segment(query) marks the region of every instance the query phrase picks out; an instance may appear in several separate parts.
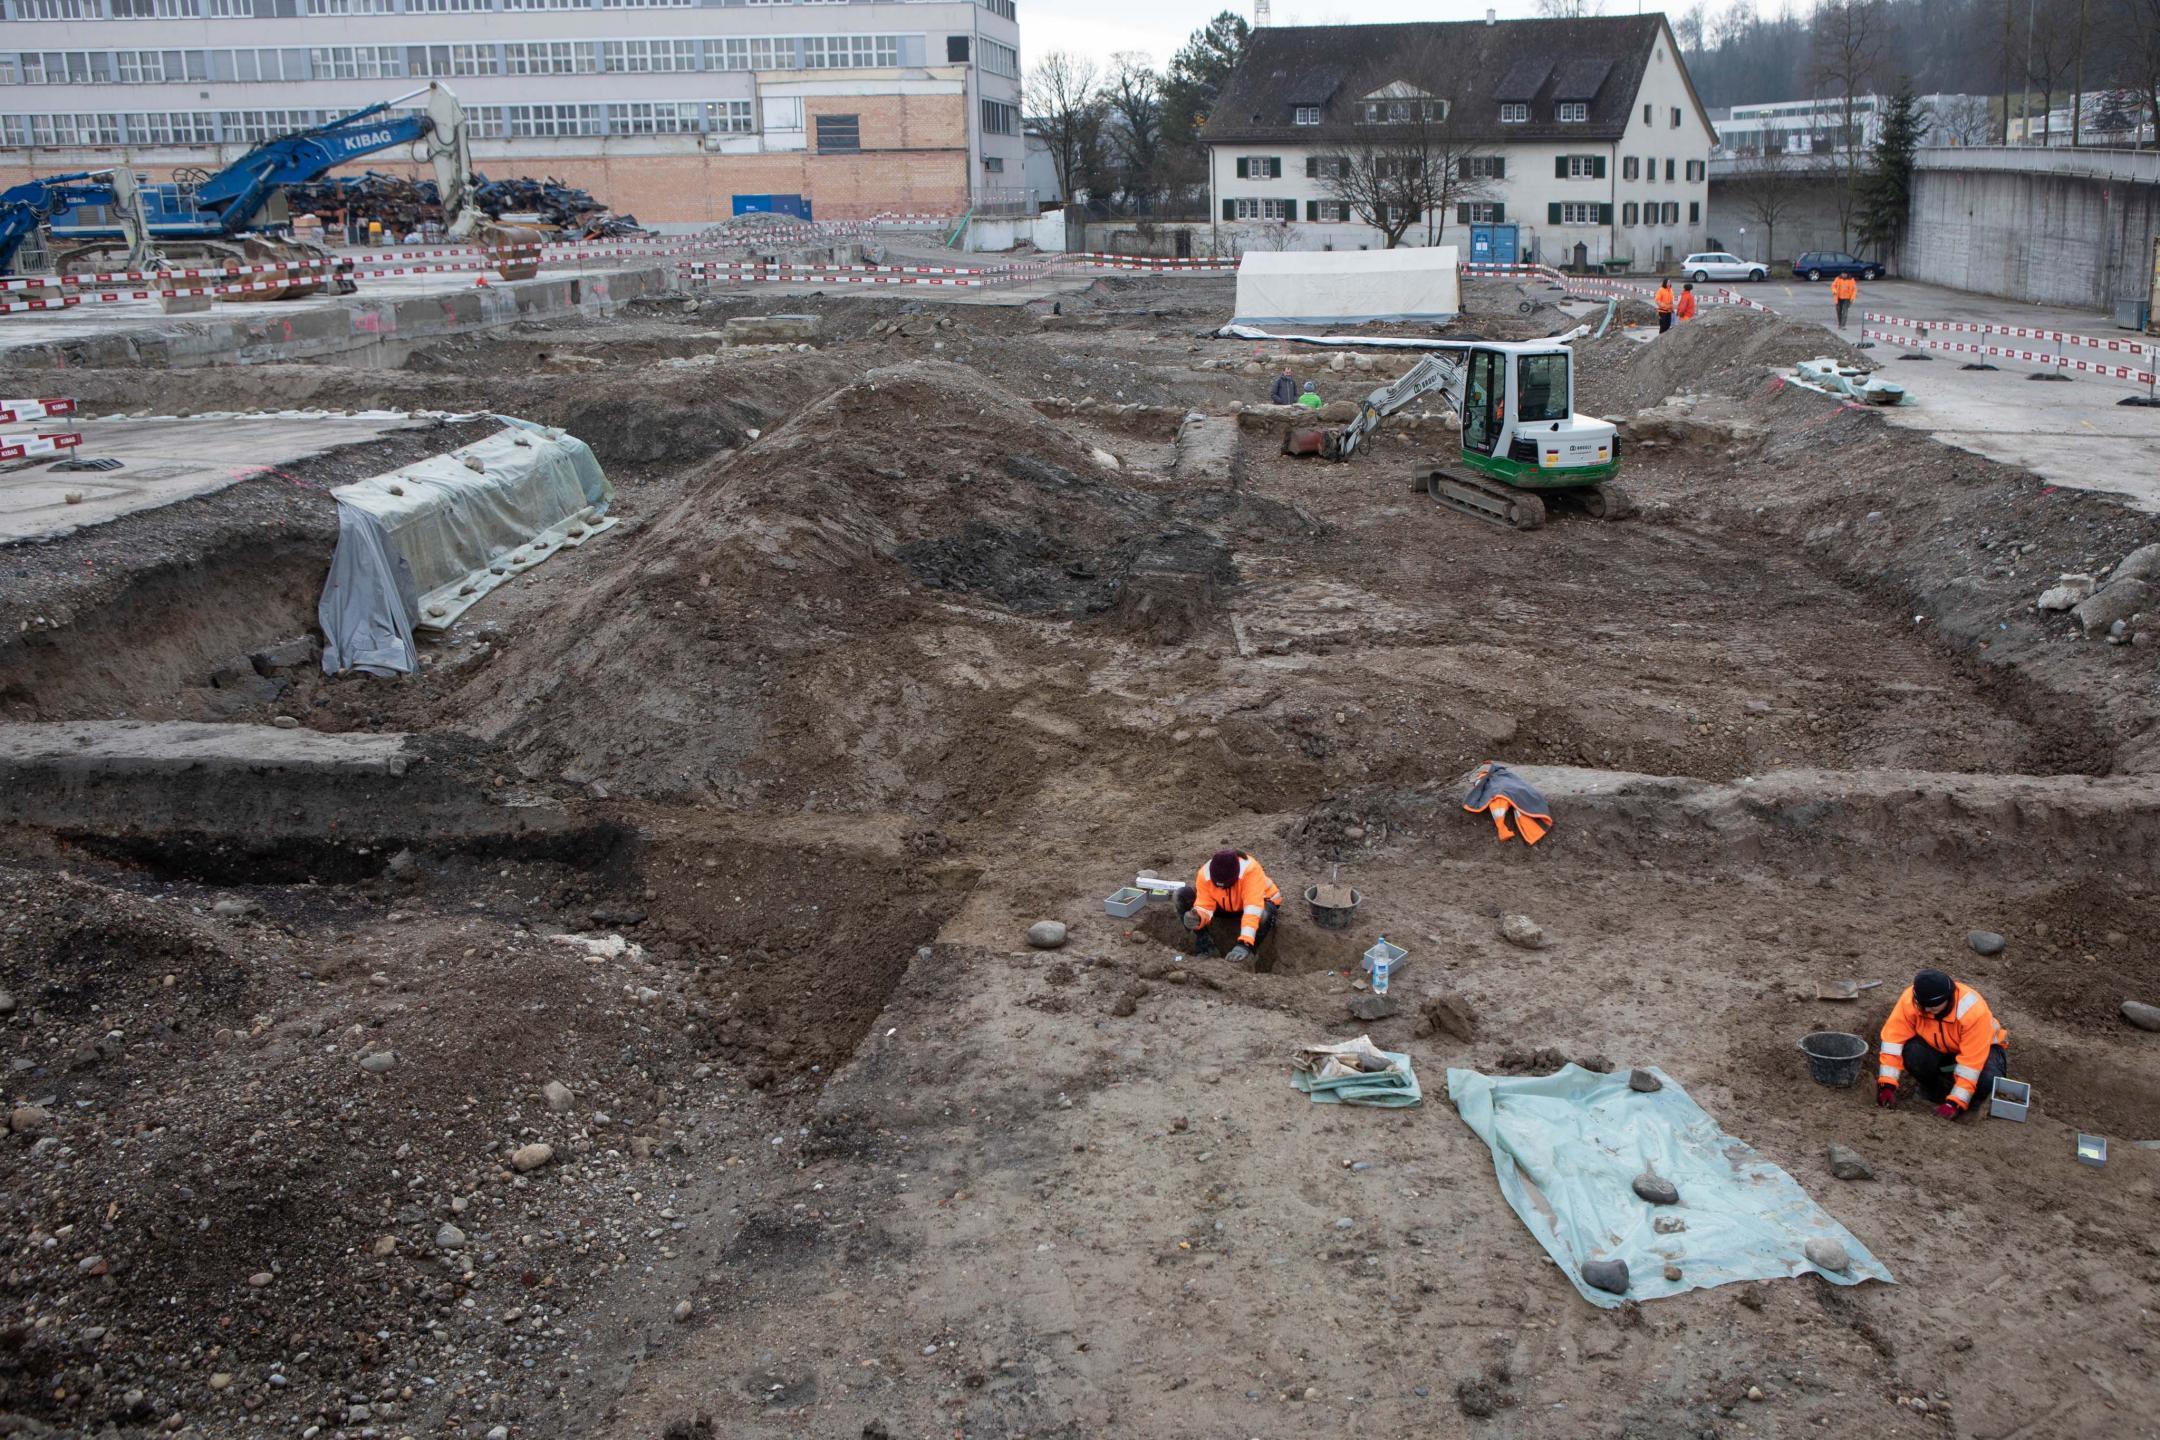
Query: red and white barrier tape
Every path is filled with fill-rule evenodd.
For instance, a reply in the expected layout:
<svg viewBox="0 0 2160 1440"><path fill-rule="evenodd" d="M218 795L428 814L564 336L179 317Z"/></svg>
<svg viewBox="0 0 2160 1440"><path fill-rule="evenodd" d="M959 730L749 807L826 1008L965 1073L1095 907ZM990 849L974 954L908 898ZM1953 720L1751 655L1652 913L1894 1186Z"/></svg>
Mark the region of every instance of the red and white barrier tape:
<svg viewBox="0 0 2160 1440"><path fill-rule="evenodd" d="M2151 386L2156 382L2155 372L2085 360L2055 352L2047 352L1976 342L1943 341L1917 336L1898 335L1862 326L1861 337L1898 347L1980 355L2002 358L2047 368L2069 370Z"/></svg>
<svg viewBox="0 0 2160 1440"><path fill-rule="evenodd" d="M72 294L53 298L0 303L0 314L63 309L80 305L80 297Z"/></svg>
<svg viewBox="0 0 2160 1440"><path fill-rule="evenodd" d="M2013 338L2051 341L2063 345L2143 356L2160 355L2160 347L2149 342L2089 336L2040 327L2004 325L1991 323L1914 319L1875 312L1863 312L1862 321L1916 330L1925 335L1938 332L1990 334Z"/></svg>

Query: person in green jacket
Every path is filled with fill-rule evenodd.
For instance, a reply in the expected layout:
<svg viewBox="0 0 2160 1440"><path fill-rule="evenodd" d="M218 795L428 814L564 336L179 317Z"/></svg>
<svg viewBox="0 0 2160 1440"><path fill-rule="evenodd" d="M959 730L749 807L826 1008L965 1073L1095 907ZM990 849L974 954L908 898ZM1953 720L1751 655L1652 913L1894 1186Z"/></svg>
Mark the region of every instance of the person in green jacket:
<svg viewBox="0 0 2160 1440"><path fill-rule="evenodd" d="M1322 407L1324 403L1317 391L1315 382L1307 381L1303 387L1303 391L1298 397L1296 403L1302 407L1316 410Z"/></svg>

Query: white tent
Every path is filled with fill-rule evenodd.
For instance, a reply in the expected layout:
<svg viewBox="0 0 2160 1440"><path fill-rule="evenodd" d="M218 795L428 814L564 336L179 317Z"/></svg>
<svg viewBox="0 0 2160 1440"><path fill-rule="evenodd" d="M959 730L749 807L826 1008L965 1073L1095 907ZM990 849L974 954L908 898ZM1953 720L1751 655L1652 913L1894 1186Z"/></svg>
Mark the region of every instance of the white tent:
<svg viewBox="0 0 2160 1440"><path fill-rule="evenodd" d="M1244 253L1239 263L1234 324L1327 324L1375 321L1449 321L1460 312L1457 247L1435 246L1367 251L1268 251Z"/></svg>
<svg viewBox="0 0 2160 1440"><path fill-rule="evenodd" d="M340 536L318 611L326 642L322 662L328 674L357 669L380 676L416 670L415 630L446 629L480 598L565 547L575 547L617 523L606 513L613 491L588 446L560 430L501 415L503 430L446 453L338 489Z"/></svg>

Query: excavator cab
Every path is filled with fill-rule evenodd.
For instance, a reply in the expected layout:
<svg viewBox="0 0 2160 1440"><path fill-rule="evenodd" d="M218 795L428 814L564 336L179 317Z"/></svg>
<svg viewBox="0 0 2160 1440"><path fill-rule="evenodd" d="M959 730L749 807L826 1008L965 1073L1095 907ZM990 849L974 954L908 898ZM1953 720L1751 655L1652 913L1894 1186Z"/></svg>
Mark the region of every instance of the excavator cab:
<svg viewBox="0 0 2160 1440"><path fill-rule="evenodd" d="M1563 493L1596 518L1615 518L1627 509L1625 498L1612 482L1618 471L1618 434L1611 422L1573 412L1573 349L1565 343L1549 341L1481 342L1470 346L1463 365L1460 466L1429 471L1420 484L1438 504L1517 529L1535 529L1546 518L1542 494Z"/></svg>

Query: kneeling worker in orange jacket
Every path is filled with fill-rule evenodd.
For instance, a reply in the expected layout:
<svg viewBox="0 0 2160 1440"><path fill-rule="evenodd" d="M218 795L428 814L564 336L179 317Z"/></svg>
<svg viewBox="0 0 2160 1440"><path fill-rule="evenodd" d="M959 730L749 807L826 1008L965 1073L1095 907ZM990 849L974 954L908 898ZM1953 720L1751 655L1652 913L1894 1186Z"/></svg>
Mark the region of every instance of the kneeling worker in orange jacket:
<svg viewBox="0 0 2160 1440"><path fill-rule="evenodd" d="M1197 935L1195 954L1204 955L1216 953L1210 927L1221 921L1225 931L1234 917L1239 938L1226 957L1235 963L1247 961L1275 927L1282 901L1281 893L1251 854L1230 848L1217 851L1198 871L1192 884L1181 887L1176 898L1186 928Z"/></svg>
<svg viewBox="0 0 2160 1440"><path fill-rule="evenodd" d="M1895 1105L1900 1078L1909 1071L1922 1095L1937 1105L1937 1115L1954 1120L1974 1103L1990 1098L1996 1081L2005 1073L2007 1036L1978 992L1940 971L1923 969L1896 1002L1881 1032L1878 1104L1886 1108Z"/></svg>

